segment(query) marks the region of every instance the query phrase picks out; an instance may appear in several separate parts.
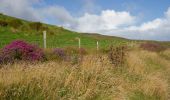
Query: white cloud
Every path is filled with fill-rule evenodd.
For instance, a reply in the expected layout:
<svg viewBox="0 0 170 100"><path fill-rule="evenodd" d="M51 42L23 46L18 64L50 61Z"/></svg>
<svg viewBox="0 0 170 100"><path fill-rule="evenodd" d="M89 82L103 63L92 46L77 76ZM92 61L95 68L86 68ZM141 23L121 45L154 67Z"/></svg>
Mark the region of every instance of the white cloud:
<svg viewBox="0 0 170 100"><path fill-rule="evenodd" d="M151 21L145 22L138 26L136 26L134 25L136 21L134 16L131 15L127 12L117 12L109 10L107 11L102 11L101 15L96 15L86 14L82 17L79 18L79 24L77 28L79 31L88 32L96 32L101 33L107 35L114 36L118 36L133 39L137 39L154 40L158 40L169 41L170 39L170 7L165 13L164 17L161 18L157 18Z"/></svg>
<svg viewBox="0 0 170 100"><path fill-rule="evenodd" d="M67 10L63 7L55 5L56 6L49 6L39 9L39 11L42 15L43 17L44 15L44 19L50 19L54 21L55 22L59 22L57 23L63 24L63 26L69 27L73 26L73 23L74 25L76 21L75 20Z"/></svg>
<svg viewBox="0 0 170 100"><path fill-rule="evenodd" d="M26 20L31 20L36 21L34 20L39 20L40 18L39 14L35 11L37 10L33 8L32 5L32 4L37 3L40 1L38 0L0 0L0 12L4 13L8 15L14 16L19 18L28 19Z"/></svg>
<svg viewBox="0 0 170 100"><path fill-rule="evenodd" d="M122 36L130 38L143 39L147 39L162 40L170 40L170 7L165 13L164 17L162 18L157 18L151 21L147 22L144 23L139 26L131 26L124 29L122 29L124 33Z"/></svg>
<svg viewBox="0 0 170 100"><path fill-rule="evenodd" d="M57 24L63 24L67 26L71 23L72 25L74 20L73 18L67 10L63 7L55 5L51 6L41 6L41 4L43 0L11 0L0 0L0 12L1 12L8 15L24 19L32 21L37 21L48 22L49 19L54 21ZM34 7L35 5L39 5L39 7ZM71 26L70 24L69 26Z"/></svg>
<svg viewBox="0 0 170 100"><path fill-rule="evenodd" d="M117 29L119 27L123 27L131 24L134 23L135 17L130 15L129 12L117 12L113 10L103 10L100 15L91 14L87 13L83 16L79 18L77 18L78 22L78 24L75 28L76 30L86 32L99 32L103 30Z"/></svg>

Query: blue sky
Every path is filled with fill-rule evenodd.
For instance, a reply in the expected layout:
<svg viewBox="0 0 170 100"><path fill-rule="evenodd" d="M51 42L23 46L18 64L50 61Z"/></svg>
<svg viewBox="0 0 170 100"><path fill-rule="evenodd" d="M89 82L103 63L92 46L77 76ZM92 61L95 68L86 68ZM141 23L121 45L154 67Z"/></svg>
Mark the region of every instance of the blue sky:
<svg viewBox="0 0 170 100"><path fill-rule="evenodd" d="M111 9L113 9L117 11L128 11L135 15L139 15L141 13L145 15L145 21L148 20L150 20L154 18L161 17L163 14L167 9L170 5L170 0L137 0L104 0L70 0L63 2L63 0L45 0L47 6L48 5L52 5L56 4L64 7L72 13L75 14L84 7L87 3L89 1L94 4L94 6L100 7L100 10ZM98 10L97 12L93 12L95 13L99 12Z"/></svg>
<svg viewBox="0 0 170 100"><path fill-rule="evenodd" d="M28 0L0 0L0 12L8 15L33 21L39 21L47 23L65 27L65 28L79 32L99 33L105 35L118 36L133 39L142 39L157 40L170 41L170 0L66 0Z"/></svg>

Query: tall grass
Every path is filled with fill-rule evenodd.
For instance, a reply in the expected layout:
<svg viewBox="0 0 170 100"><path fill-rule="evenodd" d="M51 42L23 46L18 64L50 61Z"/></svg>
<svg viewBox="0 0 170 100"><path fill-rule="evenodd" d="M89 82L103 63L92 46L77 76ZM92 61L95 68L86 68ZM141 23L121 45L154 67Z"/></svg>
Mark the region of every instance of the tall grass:
<svg viewBox="0 0 170 100"><path fill-rule="evenodd" d="M86 55L83 60L80 64L73 65L69 63L65 62L57 62L53 61L49 62L35 64L31 64L24 62L16 63L12 65L9 64L1 66L0 73L0 99L5 100L59 100L120 100L167 100L168 82L166 75L169 73L166 73L168 68L169 64L168 60L156 53L145 51L130 51L127 56L127 60L123 66L119 67L113 67L107 55ZM155 68L156 63L158 59L160 62L159 68ZM153 68L147 68L152 66ZM167 50L164 54L166 55Z"/></svg>

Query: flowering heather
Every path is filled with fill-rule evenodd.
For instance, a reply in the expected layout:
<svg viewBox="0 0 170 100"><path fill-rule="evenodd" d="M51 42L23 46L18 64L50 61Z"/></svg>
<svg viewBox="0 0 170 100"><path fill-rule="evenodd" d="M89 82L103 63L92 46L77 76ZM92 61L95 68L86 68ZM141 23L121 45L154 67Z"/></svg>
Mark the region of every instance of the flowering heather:
<svg viewBox="0 0 170 100"><path fill-rule="evenodd" d="M65 59L66 57L66 53L64 49L60 48L55 48L53 52L57 57L61 59Z"/></svg>
<svg viewBox="0 0 170 100"><path fill-rule="evenodd" d="M149 43L143 43L140 45L140 49L141 48L145 50L157 52L159 52L163 51L167 48L157 43L151 43L147 42Z"/></svg>
<svg viewBox="0 0 170 100"><path fill-rule="evenodd" d="M44 59L44 55L43 50L34 45L30 44L20 40L15 40L17 41L14 41L8 45L3 48L2 51L1 57L0 57L2 60L3 61L7 62L9 59L9 61L18 60L24 60L35 61Z"/></svg>
<svg viewBox="0 0 170 100"><path fill-rule="evenodd" d="M80 48L79 51L80 54L83 55L87 54L87 52L85 48Z"/></svg>

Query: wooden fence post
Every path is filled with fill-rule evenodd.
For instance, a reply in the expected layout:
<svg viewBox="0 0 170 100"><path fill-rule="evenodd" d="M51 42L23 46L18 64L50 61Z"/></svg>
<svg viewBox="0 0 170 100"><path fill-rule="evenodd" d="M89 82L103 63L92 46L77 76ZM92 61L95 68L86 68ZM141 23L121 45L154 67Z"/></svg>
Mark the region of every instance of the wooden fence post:
<svg viewBox="0 0 170 100"><path fill-rule="evenodd" d="M74 39L78 40L78 46L80 50L81 47L81 41L79 37L77 37Z"/></svg>
<svg viewBox="0 0 170 100"><path fill-rule="evenodd" d="M99 49L99 44L98 40L96 44L97 48L97 52Z"/></svg>
<svg viewBox="0 0 170 100"><path fill-rule="evenodd" d="M43 31L43 40L44 48L47 48L46 41L46 31Z"/></svg>
<svg viewBox="0 0 170 100"><path fill-rule="evenodd" d="M81 47L81 42L80 38L78 38L79 44L79 50Z"/></svg>

